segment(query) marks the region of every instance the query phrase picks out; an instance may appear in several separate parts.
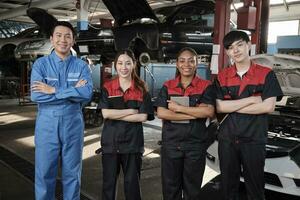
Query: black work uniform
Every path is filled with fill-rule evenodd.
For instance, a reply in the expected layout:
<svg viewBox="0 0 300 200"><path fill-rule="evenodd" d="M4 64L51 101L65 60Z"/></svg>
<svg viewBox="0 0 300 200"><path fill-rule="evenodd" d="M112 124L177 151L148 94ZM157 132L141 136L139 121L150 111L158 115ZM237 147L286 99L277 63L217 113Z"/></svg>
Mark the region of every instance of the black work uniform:
<svg viewBox="0 0 300 200"><path fill-rule="evenodd" d="M101 139L102 154L103 176L103 187L102 200L115 200L116 194L116 187L118 176L120 171L120 167L122 167L124 178L124 184L125 196L127 200L140 200L141 198L139 182L142 160L142 155L144 151L144 139L142 122L130 122L118 120L105 119ZM134 83L132 82L130 87L125 91L122 90L119 84L119 79L117 78L105 84L101 92L100 105L100 109L137 109L139 113L143 113L148 114L148 120L152 120L154 117L154 112L149 93L143 94L141 91L134 87ZM115 98L122 98L116 102Z"/></svg>
<svg viewBox="0 0 300 200"><path fill-rule="evenodd" d="M163 120L162 135L162 151L161 155L162 167L162 178L163 194L164 200L179 200L183 199L188 200L196 200L200 198L199 195L201 187L204 170L205 169L206 143L207 136L205 123L207 118L190 119L189 123L175 123L168 120ZM213 88L210 81L200 79L199 77L195 76L189 86L185 90L182 86L180 80L180 75L176 78L165 82L159 93L155 106L160 107L168 108L167 100L170 100L171 96L189 96L189 107L196 107L202 103L214 105Z"/></svg>
<svg viewBox="0 0 300 200"><path fill-rule="evenodd" d="M264 181L265 149L265 145L267 141L268 119L268 114L245 114L234 112L229 114L228 118L223 123L220 128L218 153L219 153L221 176L221 183L224 199L228 200L234 199L238 199L239 183L241 172L244 178L248 197L249 200L264 200ZM237 73L235 65L225 69L219 73L216 82L216 98L222 100L236 100L252 96L261 96L262 100L272 97L282 96L282 92L277 79L273 71L269 68L251 62L250 68L241 78Z"/></svg>

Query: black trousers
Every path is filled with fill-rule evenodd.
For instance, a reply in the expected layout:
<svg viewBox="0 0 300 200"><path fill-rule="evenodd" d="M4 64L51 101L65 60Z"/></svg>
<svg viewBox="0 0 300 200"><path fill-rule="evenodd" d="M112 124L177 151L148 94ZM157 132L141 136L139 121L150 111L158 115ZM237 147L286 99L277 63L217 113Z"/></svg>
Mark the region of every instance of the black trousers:
<svg viewBox="0 0 300 200"><path fill-rule="evenodd" d="M162 165L161 167L162 171L162 178L163 200L196 200L200 199L200 192L205 166L206 148L204 147L200 150L196 150L182 151L174 149L169 149L162 147L162 153L161 157Z"/></svg>
<svg viewBox="0 0 300 200"><path fill-rule="evenodd" d="M219 145L218 150L220 162L221 178L221 186L224 200L239 200L239 185L240 177L241 173L243 173L248 200L264 200L264 175L265 155L266 153L264 144L255 144L238 142L234 142L219 140Z"/></svg>
<svg viewBox="0 0 300 200"><path fill-rule="evenodd" d="M141 167L142 161L142 153L134 153L132 154L102 154L103 177L102 200L116 200L116 189L118 177L120 172L121 166L123 171L124 177L124 191L126 200L141 200L141 195L139 182L140 178Z"/></svg>

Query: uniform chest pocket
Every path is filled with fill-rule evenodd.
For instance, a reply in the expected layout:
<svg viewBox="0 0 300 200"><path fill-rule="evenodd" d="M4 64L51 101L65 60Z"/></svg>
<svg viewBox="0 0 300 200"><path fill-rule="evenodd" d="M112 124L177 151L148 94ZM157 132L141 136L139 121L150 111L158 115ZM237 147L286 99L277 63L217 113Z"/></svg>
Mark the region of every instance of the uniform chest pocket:
<svg viewBox="0 0 300 200"><path fill-rule="evenodd" d="M189 99L189 106L193 107L198 105L201 104L202 96L203 95L192 95L194 96L190 96Z"/></svg>
<svg viewBox="0 0 300 200"><path fill-rule="evenodd" d="M229 86L231 87L227 87L223 89L224 99L227 100L232 99L236 99L238 96L239 90L239 86Z"/></svg>
<svg viewBox="0 0 300 200"><path fill-rule="evenodd" d="M133 109L139 109L141 105L141 102L134 100L128 100L126 103L127 107Z"/></svg>
<svg viewBox="0 0 300 200"><path fill-rule="evenodd" d="M261 85L256 85L258 86L253 86L248 88L249 96L261 96L261 95L263 91L263 86Z"/></svg>
<svg viewBox="0 0 300 200"><path fill-rule="evenodd" d="M69 86L75 86L76 84L80 79L80 73L68 73L67 81Z"/></svg>
<svg viewBox="0 0 300 200"><path fill-rule="evenodd" d="M58 85L58 78L56 77L49 77L49 76L45 78L46 84L53 87Z"/></svg>

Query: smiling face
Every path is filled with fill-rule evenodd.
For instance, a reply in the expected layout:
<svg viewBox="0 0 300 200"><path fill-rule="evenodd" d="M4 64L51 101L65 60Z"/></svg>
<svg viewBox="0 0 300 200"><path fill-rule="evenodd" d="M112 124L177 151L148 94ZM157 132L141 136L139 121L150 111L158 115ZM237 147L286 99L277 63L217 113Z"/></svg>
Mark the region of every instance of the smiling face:
<svg viewBox="0 0 300 200"><path fill-rule="evenodd" d="M251 46L250 42L247 42L241 39L241 40L236 41L231 44L226 51L227 55L237 64L242 63L244 63L250 59L249 52Z"/></svg>
<svg viewBox="0 0 300 200"><path fill-rule="evenodd" d="M129 56L125 54L121 54L118 58L115 65L116 66L116 70L118 74L119 77L122 78L130 79L132 78L132 74L135 66L135 64L130 56Z"/></svg>
<svg viewBox="0 0 300 200"><path fill-rule="evenodd" d="M54 48L57 55L62 59L66 57L70 54L70 50L71 48L74 44L74 37L72 31L72 30L65 26L56 26L54 30L53 34L50 38L50 40Z"/></svg>
<svg viewBox="0 0 300 200"><path fill-rule="evenodd" d="M196 71L197 61L196 55L195 55L191 52L187 50L185 51L183 51L179 56L176 63L177 68L180 73L181 76L186 77L192 77L194 76Z"/></svg>

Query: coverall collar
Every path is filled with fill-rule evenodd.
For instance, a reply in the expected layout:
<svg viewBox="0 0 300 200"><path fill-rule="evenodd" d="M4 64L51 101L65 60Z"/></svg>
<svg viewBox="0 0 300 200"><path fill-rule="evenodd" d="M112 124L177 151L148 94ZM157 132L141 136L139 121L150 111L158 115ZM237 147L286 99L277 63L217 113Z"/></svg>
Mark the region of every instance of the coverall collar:
<svg viewBox="0 0 300 200"><path fill-rule="evenodd" d="M51 52L51 57L54 59L55 63L65 62L69 62L69 61L72 56L70 53L65 59L61 59L56 53L54 50Z"/></svg>

